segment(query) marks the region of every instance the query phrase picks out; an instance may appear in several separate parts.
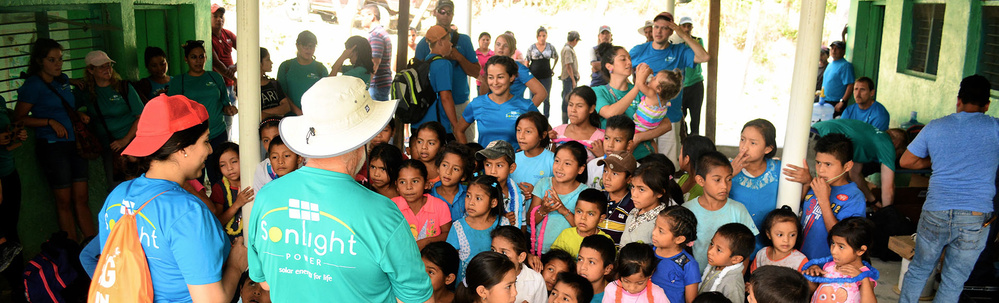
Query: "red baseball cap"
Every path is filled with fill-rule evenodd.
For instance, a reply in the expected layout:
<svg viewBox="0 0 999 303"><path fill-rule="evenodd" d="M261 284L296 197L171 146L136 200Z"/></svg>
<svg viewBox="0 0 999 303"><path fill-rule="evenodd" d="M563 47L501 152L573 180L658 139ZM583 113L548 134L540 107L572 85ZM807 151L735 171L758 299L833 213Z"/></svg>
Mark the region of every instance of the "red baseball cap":
<svg viewBox="0 0 999 303"><path fill-rule="evenodd" d="M123 150L122 154L140 157L148 156L159 150L174 133L205 122L209 117L206 108L202 105L182 95L168 96L161 94L148 102L145 106L138 122L136 136L127 147Z"/></svg>

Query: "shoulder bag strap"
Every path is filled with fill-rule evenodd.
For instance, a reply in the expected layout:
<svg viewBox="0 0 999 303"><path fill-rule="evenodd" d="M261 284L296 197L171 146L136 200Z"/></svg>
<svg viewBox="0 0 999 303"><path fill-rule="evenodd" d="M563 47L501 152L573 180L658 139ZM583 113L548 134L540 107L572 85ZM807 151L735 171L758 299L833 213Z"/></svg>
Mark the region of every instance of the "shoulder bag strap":
<svg viewBox="0 0 999 303"><path fill-rule="evenodd" d="M59 92L51 83L45 83L48 88L60 99L65 110L72 123L75 123L80 120L79 116L77 112Z"/></svg>
<svg viewBox="0 0 999 303"><path fill-rule="evenodd" d="M93 105L98 117L97 117L107 134L109 139L113 141L114 139L108 126L107 125L105 117L102 112L98 104L99 102L96 97L96 94L91 94L90 102ZM127 105L127 99L125 99L126 103Z"/></svg>
<svg viewBox="0 0 999 303"><path fill-rule="evenodd" d="M133 215L138 213L150 202L157 197L169 191L164 191L156 195L148 200L141 206L137 209L135 211Z"/></svg>

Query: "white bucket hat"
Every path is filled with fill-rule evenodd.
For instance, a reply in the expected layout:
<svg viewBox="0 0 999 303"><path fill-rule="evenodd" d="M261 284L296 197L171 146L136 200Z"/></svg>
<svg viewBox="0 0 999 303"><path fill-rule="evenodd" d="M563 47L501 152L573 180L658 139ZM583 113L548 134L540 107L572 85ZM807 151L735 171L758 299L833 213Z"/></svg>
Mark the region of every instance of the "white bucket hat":
<svg viewBox="0 0 999 303"><path fill-rule="evenodd" d="M323 77L302 95L302 116L283 118L279 126L280 136L290 150L307 158L328 158L342 155L367 143L383 129L395 112L399 100L373 101L368 92L368 86L359 78L348 76L339 76L335 77Z"/></svg>

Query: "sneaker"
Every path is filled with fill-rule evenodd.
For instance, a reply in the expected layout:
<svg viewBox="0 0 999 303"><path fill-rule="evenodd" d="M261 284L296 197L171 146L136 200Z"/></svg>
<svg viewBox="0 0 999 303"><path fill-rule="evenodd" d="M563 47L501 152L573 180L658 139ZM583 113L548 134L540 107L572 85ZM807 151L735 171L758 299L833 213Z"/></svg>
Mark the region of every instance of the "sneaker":
<svg viewBox="0 0 999 303"><path fill-rule="evenodd" d="M0 272L6 269L17 255L22 251L23 246L19 243L8 241L0 244Z"/></svg>

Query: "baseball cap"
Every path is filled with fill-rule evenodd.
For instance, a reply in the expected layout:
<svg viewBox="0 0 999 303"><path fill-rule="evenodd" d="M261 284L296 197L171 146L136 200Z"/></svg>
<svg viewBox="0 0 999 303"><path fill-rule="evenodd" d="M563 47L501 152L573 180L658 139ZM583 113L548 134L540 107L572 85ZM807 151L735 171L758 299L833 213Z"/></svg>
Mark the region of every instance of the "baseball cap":
<svg viewBox="0 0 999 303"><path fill-rule="evenodd" d="M477 152L475 156L477 160L482 161L485 159L495 159L500 157L505 156L511 161L515 161L515 155L514 150L512 146L509 142L502 140L496 140L489 143L484 149Z"/></svg>
<svg viewBox="0 0 999 303"><path fill-rule="evenodd" d="M144 107L143 112L139 119L135 137L127 147L123 150L121 154L141 157L149 156L161 148L174 133L187 129L207 121L208 113L204 106L181 95L169 96L162 94L150 100Z"/></svg>
<svg viewBox="0 0 999 303"><path fill-rule="evenodd" d="M567 41L573 41L580 40L580 34L576 31L570 31L569 33L568 31Z"/></svg>
<svg viewBox="0 0 999 303"><path fill-rule="evenodd" d="M654 21L661 18L664 18L671 22L674 21L674 18L672 13L663 11L665 12L663 12L659 13L653 20Z"/></svg>
<svg viewBox="0 0 999 303"><path fill-rule="evenodd" d="M88 53L85 58L85 64L91 66L99 66L103 65L107 63L117 63L113 60L107 55L104 51L96 50Z"/></svg>
<svg viewBox="0 0 999 303"><path fill-rule="evenodd" d="M693 22L692 18L688 16L685 16L680 18L678 25L689 24L693 24Z"/></svg>
<svg viewBox="0 0 999 303"><path fill-rule="evenodd" d="M426 39L428 43L434 43L442 39L448 35L448 30L443 27L439 25L434 25L428 29L425 35L425 39Z"/></svg>
<svg viewBox="0 0 999 303"><path fill-rule="evenodd" d="M611 32L611 28L607 25L603 25L599 27L598 34L605 32L603 31Z"/></svg>
<svg viewBox="0 0 999 303"><path fill-rule="evenodd" d="M367 90L368 86L359 78L347 76L339 77L323 77L302 95L302 105L303 115L283 118L279 126L280 135L287 147L294 152L307 158L330 158L350 152L366 144L385 127L396 111L398 100L380 101L373 100Z"/></svg>
<svg viewBox="0 0 999 303"><path fill-rule="evenodd" d="M435 10L438 10L445 7L449 7L453 9L454 7L454 3L450 0L439 0L435 8Z"/></svg>
<svg viewBox="0 0 999 303"><path fill-rule="evenodd" d="M647 20L642 27L638 28L638 30L637 30L640 35L644 35L644 29L648 28L653 26L654 22L650 20Z"/></svg>
<svg viewBox="0 0 999 303"><path fill-rule="evenodd" d="M840 49L845 49L846 47L846 46L845 42L841 41L835 41L830 44L830 47L836 47Z"/></svg>
<svg viewBox="0 0 999 303"><path fill-rule="evenodd" d="M226 10L225 9L225 8L216 3L213 3L211 7L211 13L214 14L218 11L221 10L222 13L224 14Z"/></svg>
<svg viewBox="0 0 999 303"><path fill-rule="evenodd" d="M609 153L604 159L598 160L597 165L600 166L607 165L607 168L612 171L633 173L637 167L637 163L636 161L630 152L623 152Z"/></svg>

